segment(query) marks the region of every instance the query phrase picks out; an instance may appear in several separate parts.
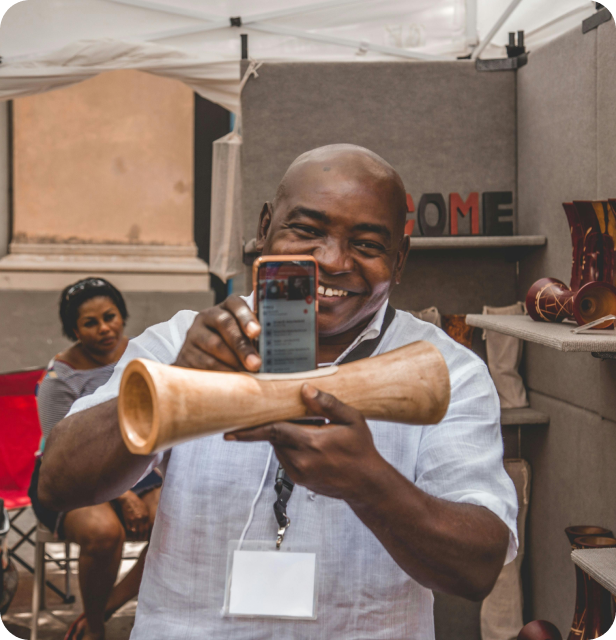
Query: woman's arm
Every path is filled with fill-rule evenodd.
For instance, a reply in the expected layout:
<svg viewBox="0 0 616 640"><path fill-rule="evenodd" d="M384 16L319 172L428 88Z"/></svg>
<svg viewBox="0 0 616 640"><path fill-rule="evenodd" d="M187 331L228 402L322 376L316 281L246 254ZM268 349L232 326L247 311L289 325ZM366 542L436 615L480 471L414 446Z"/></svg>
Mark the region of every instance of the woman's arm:
<svg viewBox="0 0 616 640"><path fill-rule="evenodd" d="M85 506L102 503L118 497L137 483L140 478L156 460L156 456L143 456L131 454L123 443L119 426L117 411L117 399L113 399L99 405L71 415L58 423L54 428L46 444L39 480L38 491L39 499L45 507L58 511L65 511Z"/></svg>

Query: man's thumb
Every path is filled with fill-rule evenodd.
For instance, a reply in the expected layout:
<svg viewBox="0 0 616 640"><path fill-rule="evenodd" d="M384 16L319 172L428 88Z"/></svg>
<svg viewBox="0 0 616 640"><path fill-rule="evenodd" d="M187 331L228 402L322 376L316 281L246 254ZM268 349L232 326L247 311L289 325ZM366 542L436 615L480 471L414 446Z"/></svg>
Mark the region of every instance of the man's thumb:
<svg viewBox="0 0 616 640"><path fill-rule="evenodd" d="M326 418L331 422L339 424L348 424L352 423L358 412L350 406L346 405L340 401L334 396L319 390L306 382L301 389L302 400L312 415Z"/></svg>

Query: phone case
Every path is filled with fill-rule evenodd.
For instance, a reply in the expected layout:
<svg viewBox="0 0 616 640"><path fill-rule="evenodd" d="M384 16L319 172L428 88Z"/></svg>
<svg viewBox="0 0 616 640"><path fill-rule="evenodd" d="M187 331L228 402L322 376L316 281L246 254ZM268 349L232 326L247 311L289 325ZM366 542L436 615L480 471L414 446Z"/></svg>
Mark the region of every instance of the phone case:
<svg viewBox="0 0 616 640"><path fill-rule="evenodd" d="M268 262L310 262L314 264L315 282L315 313L316 317L315 328L315 347L316 359L315 368L318 364L318 271L318 264L316 260L312 255L275 255L261 256L254 261L252 271L254 299L254 314L258 317L259 313L258 276L259 268Z"/></svg>

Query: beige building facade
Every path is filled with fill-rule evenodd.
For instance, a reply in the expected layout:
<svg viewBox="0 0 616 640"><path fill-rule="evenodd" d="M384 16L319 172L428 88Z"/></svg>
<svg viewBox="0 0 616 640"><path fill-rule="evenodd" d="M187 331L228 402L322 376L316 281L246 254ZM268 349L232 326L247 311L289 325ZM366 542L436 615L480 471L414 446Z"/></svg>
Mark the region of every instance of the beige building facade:
<svg viewBox="0 0 616 640"><path fill-rule="evenodd" d="M124 291L208 291L210 282L207 264L198 258L193 234L194 126L194 96L192 90L180 82L132 70L109 72L70 87L13 101L13 168L12 231L8 254L0 260L0 290L59 290L68 283L88 275L106 276Z"/></svg>

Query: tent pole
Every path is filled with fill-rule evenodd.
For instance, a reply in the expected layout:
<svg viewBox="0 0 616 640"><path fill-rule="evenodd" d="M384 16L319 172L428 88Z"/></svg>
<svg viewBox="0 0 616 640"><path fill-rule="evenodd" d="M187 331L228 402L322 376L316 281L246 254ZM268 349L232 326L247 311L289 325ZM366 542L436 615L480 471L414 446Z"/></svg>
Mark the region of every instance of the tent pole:
<svg viewBox="0 0 616 640"><path fill-rule="evenodd" d="M248 24L252 22L274 19L350 4L357 4L360 0L327 0L323 2L313 3L257 14L250 14L246 16L241 16L242 24ZM184 17L194 18L202 20L218 22L222 21L227 22L225 26L229 26L229 19L223 16L207 14L199 11L177 8L171 5L147 0L106 0L106 1L129 6L162 12Z"/></svg>
<svg viewBox="0 0 616 640"><path fill-rule="evenodd" d="M248 24L252 22L260 22L266 20L275 19L325 9L332 8L349 4L358 4L359 0L325 0L327 1L316 3L312 3L258 14L252 14L242 18L243 24Z"/></svg>
<svg viewBox="0 0 616 640"><path fill-rule="evenodd" d="M220 29L229 28L231 23L226 19L223 21L218 21L206 24L195 25L151 33L134 35L131 39L138 39L148 41L154 41L177 37L181 37L194 34L207 32Z"/></svg>
<svg viewBox="0 0 616 640"><path fill-rule="evenodd" d="M477 0L466 0L466 42L468 47L476 47L479 41L477 27Z"/></svg>
<svg viewBox="0 0 616 640"><path fill-rule="evenodd" d="M523 0L513 0L502 15L497 21L485 38L472 53L471 59L477 59L483 51L490 43L496 34L517 7Z"/></svg>
<svg viewBox="0 0 616 640"><path fill-rule="evenodd" d="M225 16L208 14L198 11L185 9L147 0L106 0L106 1L133 7L157 11L184 17L195 18L203 20L216 21L225 20L228 25L228 20Z"/></svg>

